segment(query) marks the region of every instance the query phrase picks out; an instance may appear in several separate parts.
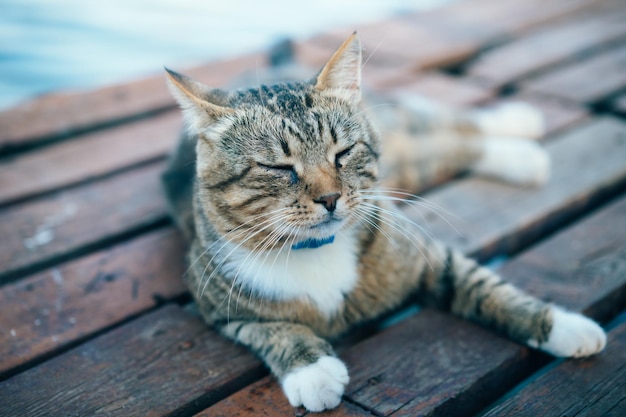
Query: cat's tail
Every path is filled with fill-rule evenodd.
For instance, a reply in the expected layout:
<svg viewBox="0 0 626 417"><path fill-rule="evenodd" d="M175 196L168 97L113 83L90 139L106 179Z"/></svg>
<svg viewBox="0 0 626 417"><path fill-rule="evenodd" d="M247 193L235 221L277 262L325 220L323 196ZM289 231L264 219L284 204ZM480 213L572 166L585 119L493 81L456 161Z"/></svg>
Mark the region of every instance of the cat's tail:
<svg viewBox="0 0 626 417"><path fill-rule="evenodd" d="M550 159L548 154L534 139L543 135L545 129L542 114L532 106L524 103L507 103L493 108L461 110L449 109L426 100L412 99L412 103L402 102L412 114L409 118L422 127L408 132L394 129L385 135L383 158L385 185L405 189L414 192L428 188L464 171L521 186L541 186L548 180L550 173Z"/></svg>
<svg viewBox="0 0 626 417"><path fill-rule="evenodd" d="M522 102L509 102L486 108L466 109L456 109L447 107L422 97L413 95L407 95L400 98L402 105L419 115L420 121L426 121L431 130L443 130L456 131L463 135L473 135L503 137L515 137L533 139L539 139L545 132L545 122L542 113L532 105Z"/></svg>

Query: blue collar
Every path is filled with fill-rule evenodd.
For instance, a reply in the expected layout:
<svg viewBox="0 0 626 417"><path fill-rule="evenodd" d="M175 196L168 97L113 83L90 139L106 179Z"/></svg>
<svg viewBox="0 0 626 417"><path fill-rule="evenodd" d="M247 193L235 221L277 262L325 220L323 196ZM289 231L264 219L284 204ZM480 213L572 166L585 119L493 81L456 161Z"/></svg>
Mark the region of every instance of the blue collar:
<svg viewBox="0 0 626 417"><path fill-rule="evenodd" d="M324 245L333 243L335 237L333 234L332 236L321 239L310 238L306 240L293 244L292 247L293 250L306 249L315 249L320 247Z"/></svg>

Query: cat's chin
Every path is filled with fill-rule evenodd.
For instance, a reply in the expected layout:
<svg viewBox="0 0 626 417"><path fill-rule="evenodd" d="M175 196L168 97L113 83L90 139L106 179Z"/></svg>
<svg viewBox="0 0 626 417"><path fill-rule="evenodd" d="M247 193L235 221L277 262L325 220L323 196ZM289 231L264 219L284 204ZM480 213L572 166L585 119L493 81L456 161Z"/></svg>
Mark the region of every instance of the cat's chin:
<svg viewBox="0 0 626 417"><path fill-rule="evenodd" d="M300 230L298 236L302 240L311 239L322 240L327 239L335 235L345 226L346 222L344 219L334 218L330 218L313 225L308 228L304 230Z"/></svg>

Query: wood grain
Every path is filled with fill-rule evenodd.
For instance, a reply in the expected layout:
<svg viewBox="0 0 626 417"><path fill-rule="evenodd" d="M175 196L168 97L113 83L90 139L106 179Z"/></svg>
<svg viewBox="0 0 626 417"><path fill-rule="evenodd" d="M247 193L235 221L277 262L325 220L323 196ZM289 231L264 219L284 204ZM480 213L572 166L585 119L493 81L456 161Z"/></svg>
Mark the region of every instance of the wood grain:
<svg viewBox="0 0 626 417"><path fill-rule="evenodd" d="M252 357L244 348L235 345L209 330L205 324L176 306L169 305L80 346L41 365L0 383L0 414L8 416L17 415L39 416L62 415L93 415L101 413L112 415L167 415L175 411L188 414L199 411L207 405L223 398L225 394L236 390L262 376L265 372L260 362Z"/></svg>
<svg viewBox="0 0 626 417"><path fill-rule="evenodd" d="M626 45L599 54L589 58L538 76L521 83L522 88L533 92L581 103L597 103L626 86L626 71L622 70L626 67Z"/></svg>
<svg viewBox="0 0 626 417"><path fill-rule="evenodd" d="M480 403L497 397L502 388L537 366L527 349L457 319L425 310L415 317L352 348L344 355L352 375L348 396L352 400L377 413L405 416L442 414L463 416L481 407ZM585 310L597 318L608 318L607 310L620 311L626 300L626 236L614 226L626 218L626 199L622 199L611 206L511 261L500 271L506 279L525 289L574 310ZM544 269L528 270L529 259L544 259ZM386 358L374 363L366 358ZM594 367L595 359L589 359L589 367ZM602 241L603 231L607 232L606 241ZM563 258L571 259L568 264Z"/></svg>
<svg viewBox="0 0 626 417"><path fill-rule="evenodd" d="M17 201L59 188L87 181L138 164L163 158L178 140L182 126L182 119L179 111L173 111L162 115L126 124L109 129L77 137L72 140L53 145L34 153L28 153L0 162L0 205Z"/></svg>
<svg viewBox="0 0 626 417"><path fill-rule="evenodd" d="M485 417L506 416L532 417L539 416L581 416L616 417L623 416L626 387L626 323L622 318L622 323L609 333L606 351L592 360L565 361L524 383L523 387L513 393L502 402L492 408L484 414Z"/></svg>
<svg viewBox="0 0 626 417"><path fill-rule="evenodd" d="M175 107L175 103L168 91L163 73L144 79L84 92L56 93L34 99L0 113L0 152L69 136L146 116ZM224 87L231 79L244 71L266 65L265 54L256 53L221 61L209 63L198 67L180 71L197 78L211 86ZM159 67L155 72L161 72Z"/></svg>
<svg viewBox="0 0 626 417"><path fill-rule="evenodd" d="M622 2L606 1L595 5L593 9L575 16L563 23L527 35L481 54L469 67L466 74L471 76L488 80L491 84L499 87L529 76L561 62L571 60L578 55L585 54L598 47L606 47L607 44L620 42L626 39L626 8Z"/></svg>
<svg viewBox="0 0 626 417"><path fill-rule="evenodd" d="M113 176L97 182L83 185L32 201L8 207L0 211L0 234L3 238L3 243L0 249L0 283L18 277L26 271L31 271L77 253L81 253L122 236L130 234L166 221L166 207L159 179L165 164L158 163Z"/></svg>
<svg viewBox="0 0 626 417"><path fill-rule="evenodd" d="M5 376L8 372L130 318L165 301L179 296L187 290L181 278L184 271L184 245L178 233L171 228L166 228L93 254L76 261L60 265L0 289L0 376Z"/></svg>

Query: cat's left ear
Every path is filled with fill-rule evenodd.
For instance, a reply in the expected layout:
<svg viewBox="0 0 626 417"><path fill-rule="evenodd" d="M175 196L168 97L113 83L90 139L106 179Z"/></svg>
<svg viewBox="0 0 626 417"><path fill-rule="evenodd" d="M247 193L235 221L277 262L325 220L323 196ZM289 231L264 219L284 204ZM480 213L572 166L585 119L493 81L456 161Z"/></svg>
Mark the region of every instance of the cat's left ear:
<svg viewBox="0 0 626 417"><path fill-rule="evenodd" d="M208 127L223 118L233 114L235 110L229 107L223 106L225 93L220 90L211 88L186 76L165 68L168 78L168 85L172 94L182 108L187 122L192 130L197 130Z"/></svg>
<svg viewBox="0 0 626 417"><path fill-rule="evenodd" d="M361 92L360 88L361 80L361 70L362 54L360 42L356 30L340 47L333 55L321 71L317 77L315 87L321 91L329 91L348 98L351 102L358 103L361 98Z"/></svg>

